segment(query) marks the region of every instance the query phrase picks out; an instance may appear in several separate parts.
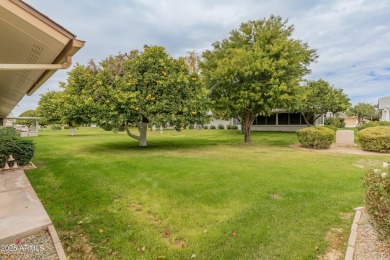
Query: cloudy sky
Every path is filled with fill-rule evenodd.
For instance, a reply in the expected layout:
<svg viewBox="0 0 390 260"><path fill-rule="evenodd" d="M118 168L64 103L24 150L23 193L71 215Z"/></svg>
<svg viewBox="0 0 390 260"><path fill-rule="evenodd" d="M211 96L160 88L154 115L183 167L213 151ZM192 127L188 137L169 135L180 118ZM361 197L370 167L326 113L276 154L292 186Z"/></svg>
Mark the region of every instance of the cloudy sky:
<svg viewBox="0 0 390 260"><path fill-rule="evenodd" d="M308 43L320 56L317 63L311 64L312 72L307 78L312 79L324 79L338 88L342 88L354 105L358 102L376 103L379 97L390 96L390 1L386 0L233 0L108 0L101 1L91 0L24 0L29 4L78 36L78 39L85 40L87 45L73 58L76 63L85 64L92 58L99 61L110 55L127 52L133 49L142 49L143 45L163 45L175 57L184 56L187 50L194 50L200 53L206 49L211 49L211 43L225 39L231 30L237 28L243 22L278 14L295 26L294 37ZM12 114L17 115L26 110L35 108L40 94L50 90L59 90L58 81L66 81L67 71L59 71L31 97L25 97L14 110Z"/></svg>

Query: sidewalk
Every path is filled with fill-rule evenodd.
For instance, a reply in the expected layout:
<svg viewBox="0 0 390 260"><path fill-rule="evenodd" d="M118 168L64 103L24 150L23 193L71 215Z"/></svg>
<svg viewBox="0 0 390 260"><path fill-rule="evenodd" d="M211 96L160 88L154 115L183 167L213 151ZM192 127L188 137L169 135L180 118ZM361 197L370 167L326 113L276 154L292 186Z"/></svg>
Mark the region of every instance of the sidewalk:
<svg viewBox="0 0 390 260"><path fill-rule="evenodd" d="M40 201L23 170L19 169L18 170L8 171L4 171L0 173L0 244L3 244L13 242L17 239L36 234L39 232L44 230L49 231L56 247L58 256L63 255L63 250L54 230L55 235L53 235L53 228L51 220Z"/></svg>

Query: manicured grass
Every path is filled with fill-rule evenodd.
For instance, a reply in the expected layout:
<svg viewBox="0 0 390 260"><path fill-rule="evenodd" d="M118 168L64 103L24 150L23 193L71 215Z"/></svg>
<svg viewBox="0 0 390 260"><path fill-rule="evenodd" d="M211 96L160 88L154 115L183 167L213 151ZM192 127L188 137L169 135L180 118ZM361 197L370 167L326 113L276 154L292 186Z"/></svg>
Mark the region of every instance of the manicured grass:
<svg viewBox="0 0 390 260"><path fill-rule="evenodd" d="M257 132L252 134L253 145L244 145L242 135L233 130L186 130L180 133L173 131L149 132L149 146L141 149L135 140L129 138L123 133L116 134L98 129L81 128L75 137L69 137L67 131L48 131L35 139L37 150L33 160L39 169L27 171L28 176L60 234L68 254L88 258L88 244L99 259L115 259L118 255L124 259L155 259L159 257L170 259L188 259L196 255L196 259L313 259L327 250L329 243L325 238L330 228L343 228L341 235L346 243L352 218L342 219L341 213L353 212L353 208L364 204L361 180L364 170L354 166L376 158L302 151L288 147L298 141L294 133L265 133Z"/></svg>

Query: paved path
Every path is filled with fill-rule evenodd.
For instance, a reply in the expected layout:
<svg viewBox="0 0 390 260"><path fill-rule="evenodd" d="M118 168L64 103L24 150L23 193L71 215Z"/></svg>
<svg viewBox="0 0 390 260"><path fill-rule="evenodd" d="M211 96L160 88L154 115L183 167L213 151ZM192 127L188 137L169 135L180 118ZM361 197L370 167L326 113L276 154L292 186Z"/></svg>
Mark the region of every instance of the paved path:
<svg viewBox="0 0 390 260"><path fill-rule="evenodd" d="M9 241L36 233L41 230L47 229L52 223L49 217L26 176L23 170L17 170L13 171L8 171L0 173L0 244Z"/></svg>

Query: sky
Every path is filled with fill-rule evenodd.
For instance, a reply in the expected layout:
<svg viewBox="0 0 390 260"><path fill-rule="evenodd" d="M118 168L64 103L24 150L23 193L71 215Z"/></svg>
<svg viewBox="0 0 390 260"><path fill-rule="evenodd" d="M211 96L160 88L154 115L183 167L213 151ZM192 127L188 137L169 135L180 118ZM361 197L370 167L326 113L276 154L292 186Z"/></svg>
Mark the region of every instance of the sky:
<svg viewBox="0 0 390 260"><path fill-rule="evenodd" d="M312 71L306 78L312 80L322 79L343 90L354 104L361 102L376 104L379 97L390 96L390 1L386 0L219 0L108 0L101 1L90 0L24 0L29 4L76 35L78 39L86 41L85 47L78 52L73 58L74 63L86 65L91 58L98 62L110 55L129 52L134 49L142 50L144 45L162 45L173 57L185 56L187 51L195 51L200 54L207 49L212 49L212 43L228 37L231 30L237 29L242 22L270 17L272 15L280 16L295 27L293 37L309 44L310 48L317 50L318 60L310 66ZM23 99L12 113L17 115L26 110L36 108L40 95L50 90L59 90L59 81L66 81L68 71L59 71L31 96Z"/></svg>

